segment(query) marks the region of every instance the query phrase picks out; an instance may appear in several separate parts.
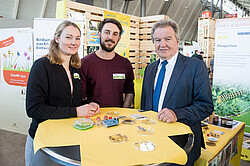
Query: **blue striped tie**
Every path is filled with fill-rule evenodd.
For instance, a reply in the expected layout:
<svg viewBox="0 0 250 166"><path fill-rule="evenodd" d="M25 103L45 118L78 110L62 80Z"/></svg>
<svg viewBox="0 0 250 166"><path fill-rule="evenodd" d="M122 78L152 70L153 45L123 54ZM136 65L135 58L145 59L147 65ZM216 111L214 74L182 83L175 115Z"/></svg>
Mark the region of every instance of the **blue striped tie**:
<svg viewBox="0 0 250 166"><path fill-rule="evenodd" d="M156 85L154 90L153 97L153 111L159 112L158 111L159 99L160 97L162 86L165 74L165 70L166 72L165 68L167 63L168 63L167 61L163 61L162 64L158 77Z"/></svg>

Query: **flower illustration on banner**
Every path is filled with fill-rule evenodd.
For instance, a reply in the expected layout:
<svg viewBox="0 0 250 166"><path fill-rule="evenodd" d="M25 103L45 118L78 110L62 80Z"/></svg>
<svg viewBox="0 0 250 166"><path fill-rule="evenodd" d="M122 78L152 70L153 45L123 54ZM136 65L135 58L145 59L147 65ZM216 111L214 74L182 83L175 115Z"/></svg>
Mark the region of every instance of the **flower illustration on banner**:
<svg viewBox="0 0 250 166"><path fill-rule="evenodd" d="M31 44L28 48L29 52L33 51L32 50Z"/></svg>
<svg viewBox="0 0 250 166"><path fill-rule="evenodd" d="M30 67L32 64L31 56L28 49L28 51L18 51L20 50L15 51L16 53L16 54L14 53L10 50L8 50L7 53L3 53L3 69L6 70L17 70L21 71L25 70L26 71L30 70Z"/></svg>
<svg viewBox="0 0 250 166"><path fill-rule="evenodd" d="M31 42L22 40L24 34L26 36L23 38L30 38L31 36L31 31L30 29L26 30L18 30L14 29L10 31L8 29L8 33L17 33L14 40L14 36L12 36L4 40L0 41L0 56L2 60L2 67L3 77L5 81L8 85L17 86L27 86L27 83L31 66L32 66L33 60L33 55L32 46ZM20 33L22 33L21 35L20 37ZM22 41L24 42L20 42L20 40Z"/></svg>
<svg viewBox="0 0 250 166"><path fill-rule="evenodd" d="M3 60L3 68L6 68L7 60L7 55L5 54L3 54L4 59Z"/></svg>
<svg viewBox="0 0 250 166"><path fill-rule="evenodd" d="M14 64L14 66L15 64L14 69L16 69L17 63L16 64L17 59L21 56L20 55L19 51L17 51L17 57L15 59L13 64L12 65Z"/></svg>

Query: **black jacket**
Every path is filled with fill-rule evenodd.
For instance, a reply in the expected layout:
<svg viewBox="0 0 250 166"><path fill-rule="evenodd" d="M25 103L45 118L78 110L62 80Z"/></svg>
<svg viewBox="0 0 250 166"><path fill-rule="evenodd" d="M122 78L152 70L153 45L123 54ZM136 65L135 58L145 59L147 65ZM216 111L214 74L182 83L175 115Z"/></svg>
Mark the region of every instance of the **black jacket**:
<svg viewBox="0 0 250 166"><path fill-rule="evenodd" d="M29 133L32 138L34 138L38 125L42 122L48 119L58 119L72 117L77 117L76 107L83 104L81 92L81 83L79 69L74 68L70 66L70 70L72 78L73 86L73 93L71 96L71 89L69 80L66 72L62 65L52 64L50 62L45 56L35 61L32 67L30 72L27 86L26 103L26 111L28 116L33 119L29 129Z"/></svg>

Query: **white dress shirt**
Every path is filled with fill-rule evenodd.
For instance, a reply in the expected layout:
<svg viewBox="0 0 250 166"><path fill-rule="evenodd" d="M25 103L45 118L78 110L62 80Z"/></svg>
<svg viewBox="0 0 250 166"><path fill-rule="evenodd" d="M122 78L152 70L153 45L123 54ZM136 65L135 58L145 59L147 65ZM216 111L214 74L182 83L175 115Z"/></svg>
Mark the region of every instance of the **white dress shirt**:
<svg viewBox="0 0 250 166"><path fill-rule="evenodd" d="M178 50L177 53L169 60L167 60L168 62L166 66L166 69L164 78L162 87L160 96L159 100L158 111L159 112L162 108L163 103L167 89L168 85L170 79L176 62L178 55ZM160 59L160 62L158 66L156 76L154 82L154 90L157 82L158 77L162 64L162 62L165 60Z"/></svg>

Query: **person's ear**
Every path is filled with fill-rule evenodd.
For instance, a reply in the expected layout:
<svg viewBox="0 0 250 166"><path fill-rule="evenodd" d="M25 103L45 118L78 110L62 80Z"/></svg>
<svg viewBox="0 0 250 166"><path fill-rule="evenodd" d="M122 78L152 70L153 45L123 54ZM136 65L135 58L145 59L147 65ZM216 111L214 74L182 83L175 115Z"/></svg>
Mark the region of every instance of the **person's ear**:
<svg viewBox="0 0 250 166"><path fill-rule="evenodd" d="M59 43L59 37L56 37L55 39L56 43Z"/></svg>

